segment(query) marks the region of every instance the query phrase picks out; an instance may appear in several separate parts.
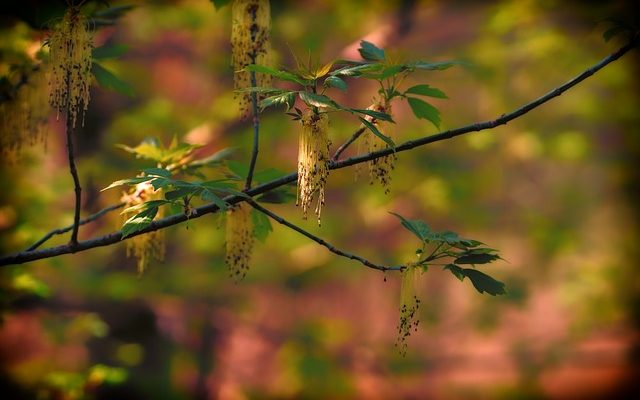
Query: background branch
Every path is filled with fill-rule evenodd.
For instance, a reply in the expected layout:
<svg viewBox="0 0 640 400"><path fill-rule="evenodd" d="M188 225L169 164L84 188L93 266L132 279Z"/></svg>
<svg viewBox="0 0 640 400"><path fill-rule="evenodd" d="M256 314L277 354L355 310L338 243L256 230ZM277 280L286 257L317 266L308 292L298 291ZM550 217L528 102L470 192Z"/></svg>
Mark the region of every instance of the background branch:
<svg viewBox="0 0 640 400"><path fill-rule="evenodd" d="M367 267L381 271L387 271L392 270L401 271L405 266L383 266L375 264L362 257L349 253L343 251L335 247L324 240L316 236L296 225L286 220L260 205L251 199L246 200L252 207L273 219L279 223L301 234L315 242L325 247L333 253L346 258L358 261Z"/></svg>
<svg viewBox="0 0 640 400"><path fill-rule="evenodd" d="M332 158L332 161L337 161L342 153L356 140L357 140L360 135L365 132L366 127L362 126L343 144L338 148Z"/></svg>
<svg viewBox="0 0 640 400"><path fill-rule="evenodd" d="M73 224L66 227L55 229L49 232L36 242L24 251L32 251L36 249L55 235L62 234L67 232L73 229L74 225ZM86 218L79 221L79 225L83 225L89 223L98 219L104 215L112 211L120 208L124 206L123 202L106 207L99 211L91 215Z"/></svg>
<svg viewBox="0 0 640 400"><path fill-rule="evenodd" d="M527 104L494 120L469 125L433 135L402 143L396 147L396 152L406 151L421 146L462 135L467 133L491 129L509 122L521 116L563 93L622 56L638 44L637 39L635 39L569 81ZM118 231L100 237L80 242L76 246L65 245L28 252L22 252L6 256L0 257L0 265L17 264L61 255L113 244L122 240L122 233ZM167 227L214 212L218 211L218 207L213 203L196 208L197 214L189 217L183 214L176 214L154 221L146 228L127 237L126 239L139 235ZM361 163L388 155L392 153L393 149L386 149L376 152L330 163L330 169L334 170ZM294 182L297 178L297 173L292 173L245 191L246 195L252 197L269 191L289 183ZM227 196L224 200L231 205L246 200L245 196Z"/></svg>

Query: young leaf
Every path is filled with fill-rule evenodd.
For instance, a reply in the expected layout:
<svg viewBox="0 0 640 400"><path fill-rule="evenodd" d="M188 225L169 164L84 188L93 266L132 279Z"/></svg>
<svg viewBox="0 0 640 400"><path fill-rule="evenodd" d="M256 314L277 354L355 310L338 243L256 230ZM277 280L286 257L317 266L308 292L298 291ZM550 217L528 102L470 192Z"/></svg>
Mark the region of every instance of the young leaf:
<svg viewBox="0 0 640 400"><path fill-rule="evenodd" d="M439 129L440 121L441 123L440 115L439 111L435 107L424 101L416 98L411 97L407 97L410 106L415 116L419 119L425 119L429 121L433 124Z"/></svg>
<svg viewBox="0 0 640 400"><path fill-rule="evenodd" d="M457 266L457 265L452 264L448 264L443 267L444 270L449 270L455 277L461 281L463 281L465 277L464 273L462 268Z"/></svg>
<svg viewBox="0 0 640 400"><path fill-rule="evenodd" d="M297 92L291 91L288 91L272 96L266 98L260 101L260 108L263 110L271 106L285 105L288 110L292 108L295 103L295 96Z"/></svg>
<svg viewBox="0 0 640 400"><path fill-rule="evenodd" d="M416 69L429 70L444 70L449 68L455 65L462 64L464 63L452 61L442 62L430 62L432 63L422 61L418 61L408 65Z"/></svg>
<svg viewBox="0 0 640 400"><path fill-rule="evenodd" d="M133 88L127 83L121 80L112 73L104 68L99 64L94 62L92 65L92 72L100 86L106 89L115 91L130 97L133 97L135 94Z"/></svg>
<svg viewBox="0 0 640 400"><path fill-rule="evenodd" d="M385 55L384 50L379 48L372 43L364 40L360 42L360 47L358 50L363 59L370 61L382 61L385 59Z"/></svg>
<svg viewBox="0 0 640 400"><path fill-rule="evenodd" d="M490 263L500 258L497 254L480 253L482 254L465 254L455 259L455 264L471 264L473 265L478 264L483 264Z"/></svg>
<svg viewBox="0 0 640 400"><path fill-rule="evenodd" d="M324 108L328 108L341 109L342 107L334 101L327 96L308 92L301 91L299 94L300 99L306 103L307 105L312 106Z"/></svg>
<svg viewBox="0 0 640 400"><path fill-rule="evenodd" d="M395 123L390 115L386 113L372 110L364 109L350 109L350 111L367 115L373 118L384 121Z"/></svg>
<svg viewBox="0 0 640 400"><path fill-rule="evenodd" d="M159 176L167 178L171 178L171 172L163 168L149 168L141 170L147 175L150 176Z"/></svg>
<svg viewBox="0 0 640 400"><path fill-rule="evenodd" d="M306 85L310 82L290 72L286 71L280 71L266 66L260 65L252 64L245 67L244 70L250 72L254 72L261 73L273 76L281 80L286 81L297 83L301 85Z"/></svg>
<svg viewBox="0 0 640 400"><path fill-rule="evenodd" d="M100 190L103 191L116 187L126 185L135 185L149 180L149 177L134 177L136 178L131 178L119 180L112 183L108 186Z"/></svg>
<svg viewBox="0 0 640 400"><path fill-rule="evenodd" d="M343 91L347 91L347 86L346 82L337 76L330 76L325 79L324 84L325 87L334 87L339 89Z"/></svg>
<svg viewBox="0 0 640 400"><path fill-rule="evenodd" d="M391 138L381 133L375 125L369 121L364 118L360 117L359 116L360 121L373 133L378 137L384 141L390 148L395 149L395 144Z"/></svg>
<svg viewBox="0 0 640 400"><path fill-rule="evenodd" d="M153 207L145 210L133 216L126 221L123 225L121 231L123 239L132 234L144 229L150 225L156 215L158 211L158 207Z"/></svg>
<svg viewBox="0 0 640 400"><path fill-rule="evenodd" d="M144 202L127 208L122 211L121 214L134 213L139 213L146 210L153 208L157 208L162 205L170 203L170 201L164 200L151 200Z"/></svg>
<svg viewBox="0 0 640 400"><path fill-rule="evenodd" d="M384 68L379 77L380 80L382 80L393 76L405 70L407 68L403 65L393 65L388 67Z"/></svg>
<svg viewBox="0 0 640 400"><path fill-rule="evenodd" d="M422 221L418 220L409 220L400 215L396 213L391 212L389 213L397 217L401 220L401 224L408 230L416 236L422 241L428 240L430 234L432 233L428 225Z"/></svg>
<svg viewBox="0 0 640 400"><path fill-rule="evenodd" d="M405 91L405 94L413 94L427 96L437 98L447 99L448 98L445 93L440 90L436 88L431 87L426 84L416 85L411 87Z"/></svg>
<svg viewBox="0 0 640 400"><path fill-rule="evenodd" d="M269 218L265 215L257 210L253 209L252 211L253 233L255 238L262 242L264 242L269 234L273 229L270 222Z"/></svg>
<svg viewBox="0 0 640 400"><path fill-rule="evenodd" d="M498 295L502 295L506 293L505 288L505 284L477 270L473 269L462 269L464 275L470 279L473 285L476 289L481 294L485 292L493 296Z"/></svg>

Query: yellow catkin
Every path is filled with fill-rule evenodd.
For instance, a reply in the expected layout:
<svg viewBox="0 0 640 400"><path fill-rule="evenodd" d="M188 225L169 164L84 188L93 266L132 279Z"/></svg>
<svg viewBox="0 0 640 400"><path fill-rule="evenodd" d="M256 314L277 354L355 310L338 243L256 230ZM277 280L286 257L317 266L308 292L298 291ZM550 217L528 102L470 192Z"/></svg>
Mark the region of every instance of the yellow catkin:
<svg viewBox="0 0 640 400"><path fill-rule="evenodd" d="M381 157L367 162L370 185L377 181L383 186L387 195L390 191L389 187L391 180L391 172L393 171L397 157L394 153L387 156ZM374 134L367 128L362 135L363 136L360 142L360 152L369 153L388 148L388 144ZM377 120L367 117L377 128L383 135L394 138L394 130L390 122ZM375 102L368 109L389 114L391 116L391 105L387 102L381 100Z"/></svg>
<svg viewBox="0 0 640 400"><path fill-rule="evenodd" d="M249 64L269 65L270 49L270 5L269 0L234 0L232 4L232 31L231 35L232 55L232 66L234 70L234 86L236 90L252 87L250 72L240 71ZM251 108L251 94L248 92L236 93L235 96L239 104L240 113L243 118L247 117ZM271 86L271 75L256 74L256 86Z"/></svg>
<svg viewBox="0 0 640 400"><path fill-rule="evenodd" d="M416 331L419 323L419 317L418 313L420 305L420 300L417 295L416 286L417 279L421 272L421 268L412 263L408 263L402 273L401 280L400 318L398 327L397 328L398 334L396 342L396 346L402 355L406 355L407 347L407 340L412 331Z"/></svg>
<svg viewBox="0 0 640 400"><path fill-rule="evenodd" d="M320 226L321 211L325 201L325 187L329 171L329 149L330 143L328 139L328 117L326 113L317 113L308 109L301 120L303 128L299 140L298 163L297 198L296 205L302 206L303 218L307 218L308 210L317 194L318 198L315 211Z"/></svg>
<svg viewBox="0 0 640 400"><path fill-rule="evenodd" d="M126 253L127 257L135 257L137 260L137 269L139 274L142 274L148 267L151 261L163 261L165 253L165 239L164 230L158 230L129 238L126 242ZM125 203L125 208L137 205L147 201L164 199L162 189L154 190L152 185L146 181L137 185L133 193L125 194L122 199ZM163 209L159 208L157 213L154 219L161 219L164 215ZM129 218L134 214L123 214L125 219Z"/></svg>
<svg viewBox="0 0 640 400"><path fill-rule="evenodd" d="M226 226L226 251L225 262L228 267L230 277L236 282L242 281L249 269L250 260L254 242L253 231L253 225L251 215L251 206L243 202L232 207L227 211Z"/></svg>
<svg viewBox="0 0 640 400"><path fill-rule="evenodd" d="M91 73L93 40L92 34L87 28L87 23L85 18L76 7L71 7L64 16L62 21L53 32L49 40L51 67L51 89L50 104L59 111L65 110L70 113L72 126L75 127L79 114L82 118L82 124L84 124L84 114L87 109L90 98L90 86L92 77Z"/></svg>
<svg viewBox="0 0 640 400"><path fill-rule="evenodd" d="M23 145L34 145L38 143L46 144L47 123L50 111L48 91L48 80L46 71L42 66L25 77L25 81L18 87L15 97L0 104L0 148L5 159L13 159L20 151Z"/></svg>

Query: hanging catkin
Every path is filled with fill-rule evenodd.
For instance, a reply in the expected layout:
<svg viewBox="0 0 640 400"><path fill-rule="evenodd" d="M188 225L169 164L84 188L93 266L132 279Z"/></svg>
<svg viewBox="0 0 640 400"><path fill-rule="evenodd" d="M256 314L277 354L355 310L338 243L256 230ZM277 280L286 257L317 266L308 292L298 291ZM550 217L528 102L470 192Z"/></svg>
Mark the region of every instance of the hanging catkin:
<svg viewBox="0 0 640 400"><path fill-rule="evenodd" d="M243 202L232 207L227 211L226 222L226 254L225 261L229 270L230 277L237 283L244 278L249 269L250 260L254 242L253 231L253 227L251 215L251 206Z"/></svg>
<svg viewBox="0 0 640 400"><path fill-rule="evenodd" d="M232 55L232 66L234 70L234 86L235 90L253 87L250 72L241 70L249 64L269 65L270 41L270 4L268 0L234 0L232 4L232 31L231 35ZM236 92L235 96L239 104L240 111L243 118L248 116L252 100L250 92ZM271 75L256 73L256 86L271 86Z"/></svg>
<svg viewBox="0 0 640 400"><path fill-rule="evenodd" d="M389 187L391 180L391 174L394 168L397 157L394 153L367 162L370 185L377 181L382 185L386 194L390 191ZM359 147L360 153L370 153L388 148L388 144L386 143L368 129L363 132ZM392 123L367 117L383 135L394 138ZM383 100L377 100L368 109L375 111L382 112L391 115L391 105Z"/></svg>

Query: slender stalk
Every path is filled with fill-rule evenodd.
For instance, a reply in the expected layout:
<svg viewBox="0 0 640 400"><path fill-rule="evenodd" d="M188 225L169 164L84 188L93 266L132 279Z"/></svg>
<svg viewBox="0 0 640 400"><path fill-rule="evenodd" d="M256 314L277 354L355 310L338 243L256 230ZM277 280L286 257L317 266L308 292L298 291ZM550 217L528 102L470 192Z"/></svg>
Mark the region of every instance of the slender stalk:
<svg viewBox="0 0 640 400"><path fill-rule="evenodd" d="M80 182L77 171L74 158L73 135L75 130L73 117L70 110L71 96L71 73L67 71L66 82L67 101L66 108L66 130L67 148L69 167L74 183L75 200L74 219L71 236L69 244L72 248L77 246L78 242L78 232L80 224L81 192Z"/></svg>
<svg viewBox="0 0 640 400"><path fill-rule="evenodd" d="M55 229L51 231L46 234L40 239L24 251L32 251L36 249L55 235L63 234L73 229L74 225L73 224L66 227ZM79 225L83 225L94 221L98 219L104 215L112 211L120 208L124 206L124 203L119 203L104 208L97 212L79 221Z"/></svg>
<svg viewBox="0 0 640 400"><path fill-rule="evenodd" d="M544 95L496 119L469 125L403 143L396 147L396 152L402 152L421 146L473 132L492 129L518 118L568 90L606 66L613 62L638 45L638 39L630 42L602 60L584 71L574 78ZM77 243L77 246L64 245L28 252L22 252L0 257L0 266L23 263L115 244L123 239L120 230L103 236ZM127 239L132 237L168 227L218 211L218 207L212 203L196 208L196 214L188 217L182 213L173 215L154 221L146 228L127 237ZM246 200L247 196L252 197L265 193L289 183L296 181L298 174L294 172L247 190L243 196L238 195L228 196L223 200L231 205ZM386 156L393 152L392 148L379 151L331 163L329 168L333 170L343 168Z"/></svg>
<svg viewBox="0 0 640 400"><path fill-rule="evenodd" d="M253 136L253 146L250 163L245 185L245 191L251 188L252 181L259 150L259 120L258 109L257 92L251 92L252 104L253 128L254 133ZM254 88L257 84L256 78L256 74L254 71L250 71L251 83ZM255 55L253 55L253 63L255 63Z"/></svg>
<svg viewBox="0 0 640 400"><path fill-rule="evenodd" d="M341 250L330 244L324 240L316 236L296 225L286 220L260 205L251 199L246 201L254 208L281 224L301 234L315 242L323 246L333 253L346 258L358 261L367 267L381 271L387 271L391 270L398 271L404 269L404 266L382 266L371 262L364 258Z"/></svg>
<svg viewBox="0 0 640 400"><path fill-rule="evenodd" d="M353 135L343 144L338 148L332 158L332 161L337 161L342 153L356 140L363 134L366 129L364 126L363 126L353 133Z"/></svg>

